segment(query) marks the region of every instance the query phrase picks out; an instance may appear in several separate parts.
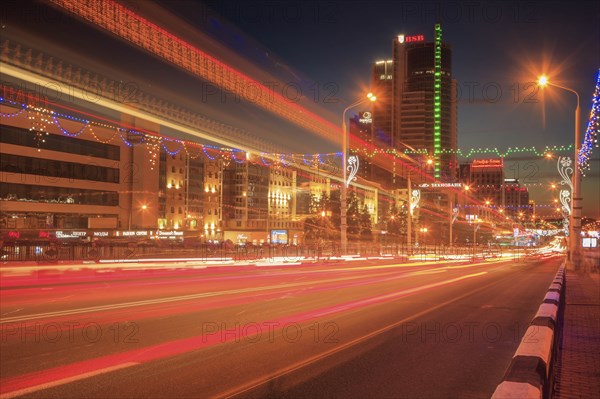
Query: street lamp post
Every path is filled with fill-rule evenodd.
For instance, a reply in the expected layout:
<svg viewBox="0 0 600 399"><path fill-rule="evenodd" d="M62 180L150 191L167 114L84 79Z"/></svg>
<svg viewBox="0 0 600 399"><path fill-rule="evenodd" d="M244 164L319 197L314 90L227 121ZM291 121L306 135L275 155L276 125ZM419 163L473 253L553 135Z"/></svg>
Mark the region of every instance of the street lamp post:
<svg viewBox="0 0 600 399"><path fill-rule="evenodd" d="M567 267L575 270L578 266L580 249L581 231L581 208L580 201L582 200L581 195L581 175L579 167L578 156L580 145L580 99L579 95L575 90L550 82L546 76L541 76L538 80L538 85L543 88L547 85L553 86L574 93L577 99L577 105L575 111L574 158L574 163L572 181L573 189L571 199L571 204L569 240L569 249L567 263Z"/></svg>
<svg viewBox="0 0 600 399"><path fill-rule="evenodd" d="M475 261L476 255L477 238L476 234L478 229L479 229L481 221L482 220L478 218L474 220L473 239L473 261Z"/></svg>
<svg viewBox="0 0 600 399"><path fill-rule="evenodd" d="M345 108L342 114L342 134L343 138L342 143L342 158L343 180L341 188L341 207L340 205L341 213L340 223L341 233L341 254L346 256L347 248L347 188L350 182L348 181L347 172L349 166L347 164L347 155L349 140L346 124L346 112L352 108L368 101L375 101L376 97L372 93L368 93L367 97L352 104Z"/></svg>

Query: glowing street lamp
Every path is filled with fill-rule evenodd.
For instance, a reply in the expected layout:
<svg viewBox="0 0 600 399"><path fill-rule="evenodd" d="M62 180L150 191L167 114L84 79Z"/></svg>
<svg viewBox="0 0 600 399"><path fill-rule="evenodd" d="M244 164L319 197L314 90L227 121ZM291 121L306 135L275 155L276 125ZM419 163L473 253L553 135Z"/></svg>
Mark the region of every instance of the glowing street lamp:
<svg viewBox="0 0 600 399"><path fill-rule="evenodd" d="M346 125L346 112L354 107L369 101L373 102L376 100L376 96L369 92L366 97L357 101L345 108L342 114L342 134L343 138L342 143L342 159L343 181L341 188L341 218L340 222L341 234L341 251L342 255L346 255L347 249L347 188L351 181L355 179L355 175L358 170L358 157L353 156L348 159L347 153L349 141L348 133ZM349 179L347 173L348 169L351 169L351 174Z"/></svg>
<svg viewBox="0 0 600 399"><path fill-rule="evenodd" d="M581 220L581 208L580 204L581 198L581 174L579 166L578 154L580 149L580 130L579 126L580 114L580 99L579 95L575 90L550 82L546 76L540 76L538 80L538 85L543 88L549 85L571 92L576 95L577 101L577 105L575 111L574 157L574 163L572 179L571 208L569 226L569 255L567 261L567 266L574 269L579 260L580 244Z"/></svg>

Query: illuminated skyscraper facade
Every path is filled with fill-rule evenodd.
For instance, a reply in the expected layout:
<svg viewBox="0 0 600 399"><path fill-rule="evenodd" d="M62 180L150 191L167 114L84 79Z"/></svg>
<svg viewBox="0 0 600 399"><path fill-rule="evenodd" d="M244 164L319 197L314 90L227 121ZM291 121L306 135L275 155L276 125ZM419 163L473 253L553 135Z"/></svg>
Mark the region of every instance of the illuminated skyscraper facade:
<svg viewBox="0 0 600 399"><path fill-rule="evenodd" d="M426 151L434 160L431 171L438 179L450 181L456 178L456 158L453 153L457 146L457 121L456 82L452 75L452 52L449 44L442 42L440 25L436 25L434 42L425 42L425 35L400 35L393 40L392 60L378 61L373 64L372 89L377 95L378 100L373 105L373 120L374 136L379 131L387 135L391 146L401 151Z"/></svg>

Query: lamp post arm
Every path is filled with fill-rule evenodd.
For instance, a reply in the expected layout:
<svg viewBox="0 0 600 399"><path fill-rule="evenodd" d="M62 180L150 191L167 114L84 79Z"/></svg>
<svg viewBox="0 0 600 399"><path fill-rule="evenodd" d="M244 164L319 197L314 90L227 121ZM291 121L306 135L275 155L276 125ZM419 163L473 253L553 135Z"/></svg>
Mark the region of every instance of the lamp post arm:
<svg viewBox="0 0 600 399"><path fill-rule="evenodd" d="M547 82L547 84L553 86L570 92L575 94L577 98L577 108L579 108L580 104L580 97L577 91L574 90L567 87L562 86L552 82Z"/></svg>

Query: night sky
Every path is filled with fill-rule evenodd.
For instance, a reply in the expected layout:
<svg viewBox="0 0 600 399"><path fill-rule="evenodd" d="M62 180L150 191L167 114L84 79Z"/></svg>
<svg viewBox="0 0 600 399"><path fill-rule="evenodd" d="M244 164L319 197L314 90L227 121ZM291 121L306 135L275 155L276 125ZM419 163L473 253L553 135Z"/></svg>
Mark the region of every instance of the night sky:
<svg viewBox="0 0 600 399"><path fill-rule="evenodd" d="M158 6L146 1L127 0L123 3L155 22L261 81L274 77L281 82L289 82L303 89L299 103L336 124L341 124L341 110L368 91L372 61L391 58L392 40L399 34L424 34L427 41L433 40L434 23L442 22L443 39L453 47L453 73L458 83L458 134L460 148L497 147L502 151L515 146L567 145L573 142L575 95L550 87L542 95L532 83L543 72L552 80L578 91L581 97L581 122L582 136L587 124L596 74L600 64L600 4L593 1L561 2L506 2L336 1L250 1L240 0L200 2L181 0L160 2ZM131 81L140 87L224 122L243 127L296 152L323 152L340 151L336 146L255 107L226 101L201 101L203 86L197 79L111 36L37 2L10 1L2 11L2 36L16 37L48 52L62 54L73 62L121 80ZM584 182L584 214L600 217L599 152L596 148L591 170ZM534 157L521 156L507 161L507 177L522 177L523 162L535 162L539 170L531 182L547 182L558 179L553 163Z"/></svg>

